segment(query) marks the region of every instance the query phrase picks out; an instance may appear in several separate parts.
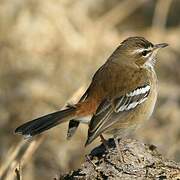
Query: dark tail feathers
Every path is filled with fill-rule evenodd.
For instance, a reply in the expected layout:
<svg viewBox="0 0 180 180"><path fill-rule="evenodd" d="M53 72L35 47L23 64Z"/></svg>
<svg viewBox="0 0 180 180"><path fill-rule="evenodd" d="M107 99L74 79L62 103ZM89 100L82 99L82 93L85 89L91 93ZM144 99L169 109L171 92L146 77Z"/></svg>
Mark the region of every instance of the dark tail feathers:
<svg viewBox="0 0 180 180"><path fill-rule="evenodd" d="M23 124L17 128L16 127L15 133L18 133L23 135L29 137L42 133L42 132L51 128L59 124L68 120L73 117L73 115L76 109L74 107L70 107L70 108L63 110L55 112L33 120L28 122L24 124Z"/></svg>

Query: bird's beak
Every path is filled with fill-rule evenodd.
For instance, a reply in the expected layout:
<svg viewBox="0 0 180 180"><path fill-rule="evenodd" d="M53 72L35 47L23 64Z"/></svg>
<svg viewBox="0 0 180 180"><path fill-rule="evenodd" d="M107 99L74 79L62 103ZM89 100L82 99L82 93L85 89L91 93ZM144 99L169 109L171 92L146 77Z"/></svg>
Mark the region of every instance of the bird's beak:
<svg viewBox="0 0 180 180"><path fill-rule="evenodd" d="M154 50L167 47L169 45L166 43L161 43L159 44L155 44L154 46Z"/></svg>

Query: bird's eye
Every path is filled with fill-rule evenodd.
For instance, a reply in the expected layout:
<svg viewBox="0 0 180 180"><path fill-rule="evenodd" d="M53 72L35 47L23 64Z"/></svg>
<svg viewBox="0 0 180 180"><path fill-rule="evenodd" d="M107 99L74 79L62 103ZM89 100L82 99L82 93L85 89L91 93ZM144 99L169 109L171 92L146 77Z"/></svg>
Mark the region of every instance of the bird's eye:
<svg viewBox="0 0 180 180"><path fill-rule="evenodd" d="M147 55L149 51L145 50L142 52L142 56L146 56Z"/></svg>

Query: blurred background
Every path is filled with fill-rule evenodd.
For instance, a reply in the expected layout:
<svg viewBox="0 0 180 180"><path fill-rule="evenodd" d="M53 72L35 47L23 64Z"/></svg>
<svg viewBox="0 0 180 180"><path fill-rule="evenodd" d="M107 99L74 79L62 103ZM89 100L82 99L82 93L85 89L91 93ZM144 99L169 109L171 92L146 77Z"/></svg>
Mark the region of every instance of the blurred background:
<svg viewBox="0 0 180 180"><path fill-rule="evenodd" d="M158 100L155 111L151 119L140 129L136 133L135 138L145 143L149 143L154 144L165 157L170 158L178 162L180 161L180 42L180 0L174 0L65 0L0 0L0 116L0 175L5 179L15 179L15 174L14 169L22 158L23 150L27 151L28 144L32 142L27 142L26 146L22 145L23 141L22 137L14 135L13 131L17 126L26 121L53 111L60 109L68 102L77 101L89 83L95 71L100 67L121 41L130 36L143 36L155 43L165 42L170 44L169 48L164 49L159 53L156 68L159 79L159 93ZM21 168L22 175L26 180L39 179L52 179L69 170L78 168L83 161L84 155L99 143L99 139L91 145L85 149L84 145L87 134L87 129L86 125L81 125L75 136L69 141L66 140L67 124L63 124L49 131L32 145L28 152L23 157L24 159ZM18 157L15 157L18 151Z"/></svg>

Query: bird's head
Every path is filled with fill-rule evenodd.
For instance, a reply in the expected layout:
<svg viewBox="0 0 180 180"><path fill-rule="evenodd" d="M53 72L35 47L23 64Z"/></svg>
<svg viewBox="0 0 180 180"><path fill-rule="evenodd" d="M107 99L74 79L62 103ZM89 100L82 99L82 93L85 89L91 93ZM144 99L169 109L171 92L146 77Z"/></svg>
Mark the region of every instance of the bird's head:
<svg viewBox="0 0 180 180"><path fill-rule="evenodd" d="M135 63L136 65L141 66L145 65L154 66L158 50L167 46L169 45L166 43L157 44L153 44L144 38L142 37L129 37L121 43L119 47L117 49L117 55L118 53L121 58L122 55L122 59L119 57L120 61L126 61L131 63ZM116 54L116 51L115 52Z"/></svg>

